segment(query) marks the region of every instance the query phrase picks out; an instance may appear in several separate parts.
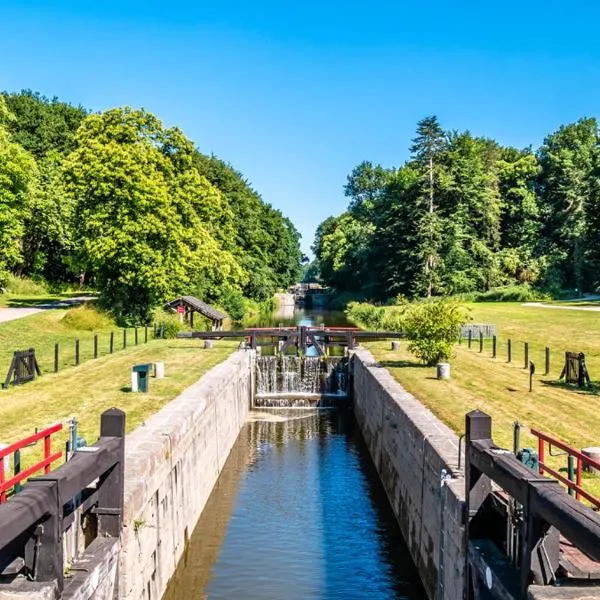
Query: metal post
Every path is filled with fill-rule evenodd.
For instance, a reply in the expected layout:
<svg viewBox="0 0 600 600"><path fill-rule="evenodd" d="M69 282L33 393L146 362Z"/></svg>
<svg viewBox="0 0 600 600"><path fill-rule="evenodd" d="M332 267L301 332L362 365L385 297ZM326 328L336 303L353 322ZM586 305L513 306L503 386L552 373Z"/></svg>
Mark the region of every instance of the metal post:
<svg viewBox="0 0 600 600"><path fill-rule="evenodd" d="M94 359L97 359L98 357L98 337L96 333L94 336Z"/></svg>
<svg viewBox="0 0 600 600"><path fill-rule="evenodd" d="M545 375L548 376L550 372L550 348L546 346L545 351Z"/></svg>
<svg viewBox="0 0 600 600"><path fill-rule="evenodd" d="M524 366L523 368L527 369L529 366L529 346L528 342L524 342Z"/></svg>
<svg viewBox="0 0 600 600"><path fill-rule="evenodd" d="M483 333L481 330L479 333L479 352L482 353L483 351Z"/></svg>
<svg viewBox="0 0 600 600"><path fill-rule="evenodd" d="M75 342L75 366L79 366L80 360L79 343L79 339L76 339Z"/></svg>
<svg viewBox="0 0 600 600"><path fill-rule="evenodd" d="M575 469L574 458L572 455L568 455L568 479L575 483ZM569 495L574 496L575 494L575 489L570 487L568 491Z"/></svg>
<svg viewBox="0 0 600 600"><path fill-rule="evenodd" d="M520 437L521 425L519 421L515 421L513 425L513 451L516 457L520 449Z"/></svg>
<svg viewBox="0 0 600 600"><path fill-rule="evenodd" d="M114 350L114 332L111 331L110 336L110 342L109 349L109 353L112 354Z"/></svg>
<svg viewBox="0 0 600 600"><path fill-rule="evenodd" d="M497 338L495 334L493 337L493 358L496 358L497 354Z"/></svg>
<svg viewBox="0 0 600 600"><path fill-rule="evenodd" d="M59 369L59 342L55 343L54 352L54 372L57 373Z"/></svg>
<svg viewBox="0 0 600 600"><path fill-rule="evenodd" d="M15 478L21 471L21 454L20 449L16 449L14 453L14 467L13 471ZM19 482L14 485L14 489L15 493L19 493L22 488L22 484Z"/></svg>
<svg viewBox="0 0 600 600"><path fill-rule="evenodd" d="M510 338L509 337L507 344L507 348L508 358L507 362L510 363L511 363L512 355L512 343Z"/></svg>

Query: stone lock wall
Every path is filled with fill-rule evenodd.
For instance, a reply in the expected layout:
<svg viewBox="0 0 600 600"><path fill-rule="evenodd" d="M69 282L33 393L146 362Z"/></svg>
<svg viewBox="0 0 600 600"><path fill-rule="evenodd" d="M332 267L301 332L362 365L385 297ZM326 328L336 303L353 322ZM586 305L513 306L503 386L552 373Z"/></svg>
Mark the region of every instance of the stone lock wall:
<svg viewBox="0 0 600 600"><path fill-rule="evenodd" d="M390 372L376 363L372 355L364 349L357 349L352 360L353 397L355 414L405 539L430 599L442 600L458 600L463 597L464 577L464 478L458 467L458 437L394 379ZM451 477L442 485L443 470Z"/></svg>
<svg viewBox="0 0 600 600"><path fill-rule="evenodd" d="M244 423L250 406L253 352L238 352L209 372L128 436L125 447L125 499L119 570L119 598L130 600L160 600L177 565L221 470Z"/></svg>

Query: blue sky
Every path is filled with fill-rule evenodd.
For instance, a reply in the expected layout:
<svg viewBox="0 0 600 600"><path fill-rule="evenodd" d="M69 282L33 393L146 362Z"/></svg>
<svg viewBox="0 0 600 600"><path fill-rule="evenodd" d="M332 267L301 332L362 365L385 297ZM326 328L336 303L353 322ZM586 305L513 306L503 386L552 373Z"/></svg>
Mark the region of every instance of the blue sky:
<svg viewBox="0 0 600 600"><path fill-rule="evenodd" d="M600 116L600 4L594 2L538 0L393 2L238 1L222 2L109 1L0 2L0 89L15 91L27 87L98 111L118 105L142 106L158 115L168 125L179 125L204 153L214 152L242 171L264 198L292 219L303 236L303 249L308 251L316 225L328 215L341 213L347 204L342 192L347 173L364 158L390 167L404 162L418 119L436 113L446 129L467 129L515 146L539 145L547 133L582 116Z"/></svg>

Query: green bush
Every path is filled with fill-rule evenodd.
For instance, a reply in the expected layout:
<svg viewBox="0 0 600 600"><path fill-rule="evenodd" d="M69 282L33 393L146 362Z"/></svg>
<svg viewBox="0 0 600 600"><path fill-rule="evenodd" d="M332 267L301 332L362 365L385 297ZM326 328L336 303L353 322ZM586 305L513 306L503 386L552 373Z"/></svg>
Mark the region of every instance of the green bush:
<svg viewBox="0 0 600 600"><path fill-rule="evenodd" d="M246 311L246 305L245 300L241 291L231 291L223 295L221 302L226 312L233 321L240 321L244 318Z"/></svg>
<svg viewBox="0 0 600 600"><path fill-rule="evenodd" d="M448 361L452 355L452 345L458 341L460 325L466 322L467 316L459 303L451 299L435 299L412 303L406 312L403 321L405 331L409 340L408 349L418 358L428 365L434 365L439 362Z"/></svg>
<svg viewBox="0 0 600 600"><path fill-rule="evenodd" d="M171 339L175 338L178 333L189 328L185 323L181 323L179 315L171 312L166 311L161 308L157 308L153 314L153 320L156 324L158 332L162 332L163 338Z"/></svg>
<svg viewBox="0 0 600 600"><path fill-rule="evenodd" d="M35 281L31 279L23 277L18 277L10 273L6 278L6 282L4 288L4 292L15 295L26 296L40 296L50 293L45 283L41 281Z"/></svg>
<svg viewBox="0 0 600 600"><path fill-rule="evenodd" d="M533 288L526 283L521 285L512 285L494 288L485 292L471 292L453 295L453 298L464 302L519 302L548 301L552 299L552 294Z"/></svg>
<svg viewBox="0 0 600 600"><path fill-rule="evenodd" d="M364 302L350 302L345 312L348 319L362 328L377 331L402 331L404 316L409 305L406 303L387 307L381 306L377 306Z"/></svg>
<svg viewBox="0 0 600 600"><path fill-rule="evenodd" d="M60 321L70 329L89 331L93 331L110 328L115 325L114 321L109 313L103 311L88 303L75 308L71 308Z"/></svg>

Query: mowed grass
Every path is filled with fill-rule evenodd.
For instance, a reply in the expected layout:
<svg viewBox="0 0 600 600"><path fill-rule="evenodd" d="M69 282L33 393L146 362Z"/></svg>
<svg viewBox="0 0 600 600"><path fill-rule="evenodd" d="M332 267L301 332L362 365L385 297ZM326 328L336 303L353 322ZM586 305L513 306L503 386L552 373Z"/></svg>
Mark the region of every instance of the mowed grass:
<svg viewBox="0 0 600 600"><path fill-rule="evenodd" d="M61 433L52 437L54 450L63 450L68 437L67 419L74 417L79 421L78 435L84 437L89 445L98 438L101 413L108 408L117 407L125 411L127 432L133 430L147 418L156 412L210 369L227 358L237 347L237 341L216 341L212 349L202 349L201 341L179 340L156 340L142 346L133 347L66 370L58 374L47 374L33 382L0 392L0 442L7 444L33 434L36 428L41 429L60 421L66 425ZM130 388L130 372L133 364L161 361L165 362L166 376L164 380L150 379L149 393L131 393ZM21 454L24 467L41 458L42 446L41 442L36 446L28 449Z"/></svg>
<svg viewBox="0 0 600 600"><path fill-rule="evenodd" d="M521 447L537 447L536 439L529 434L529 428L533 427L558 438L577 448L600 445L600 417L598 388L591 392L557 383L564 361L564 350L584 352L591 379L600 380L600 312L582 311L529 307L506 303L480 303L468 306L474 323L495 323L498 330L497 358L492 358L492 341L485 340L483 353L479 353L479 340L474 340L470 351L465 342L455 347L455 357L452 361L452 380L437 381L435 367L422 367L406 349L406 343L401 343L401 352L391 352L389 342L380 342L367 345L377 360L391 371L398 381L458 434L464 433L465 413L478 408L493 416L493 439L498 445L513 449L513 423L517 420L522 423ZM537 372L533 391L529 393L529 373L524 367L523 344L526 340L530 345L530 359L535 362ZM544 354L546 345L551 348L551 369L549 376L544 376ZM600 497L600 478L594 477L586 481L586 487ZM551 464L558 468L566 467L566 456L551 459ZM512 339L512 362L507 364L507 340Z"/></svg>
<svg viewBox="0 0 600 600"><path fill-rule="evenodd" d="M75 340L79 339L80 364L92 358L94 354L94 335L98 335L98 356L108 355L110 348L110 333L114 331L114 351L123 349L123 329L117 327L100 329L93 331L72 328L62 320L68 310L52 309L16 320L0 323L0 378L3 382L15 350L35 349L38 363L43 373L54 372L54 344L59 343L59 370L75 365ZM135 342L135 331L130 327L127 331L127 345L132 346ZM143 328L138 328L138 343L143 344L145 332ZM150 327L147 338L152 339L152 331Z"/></svg>

